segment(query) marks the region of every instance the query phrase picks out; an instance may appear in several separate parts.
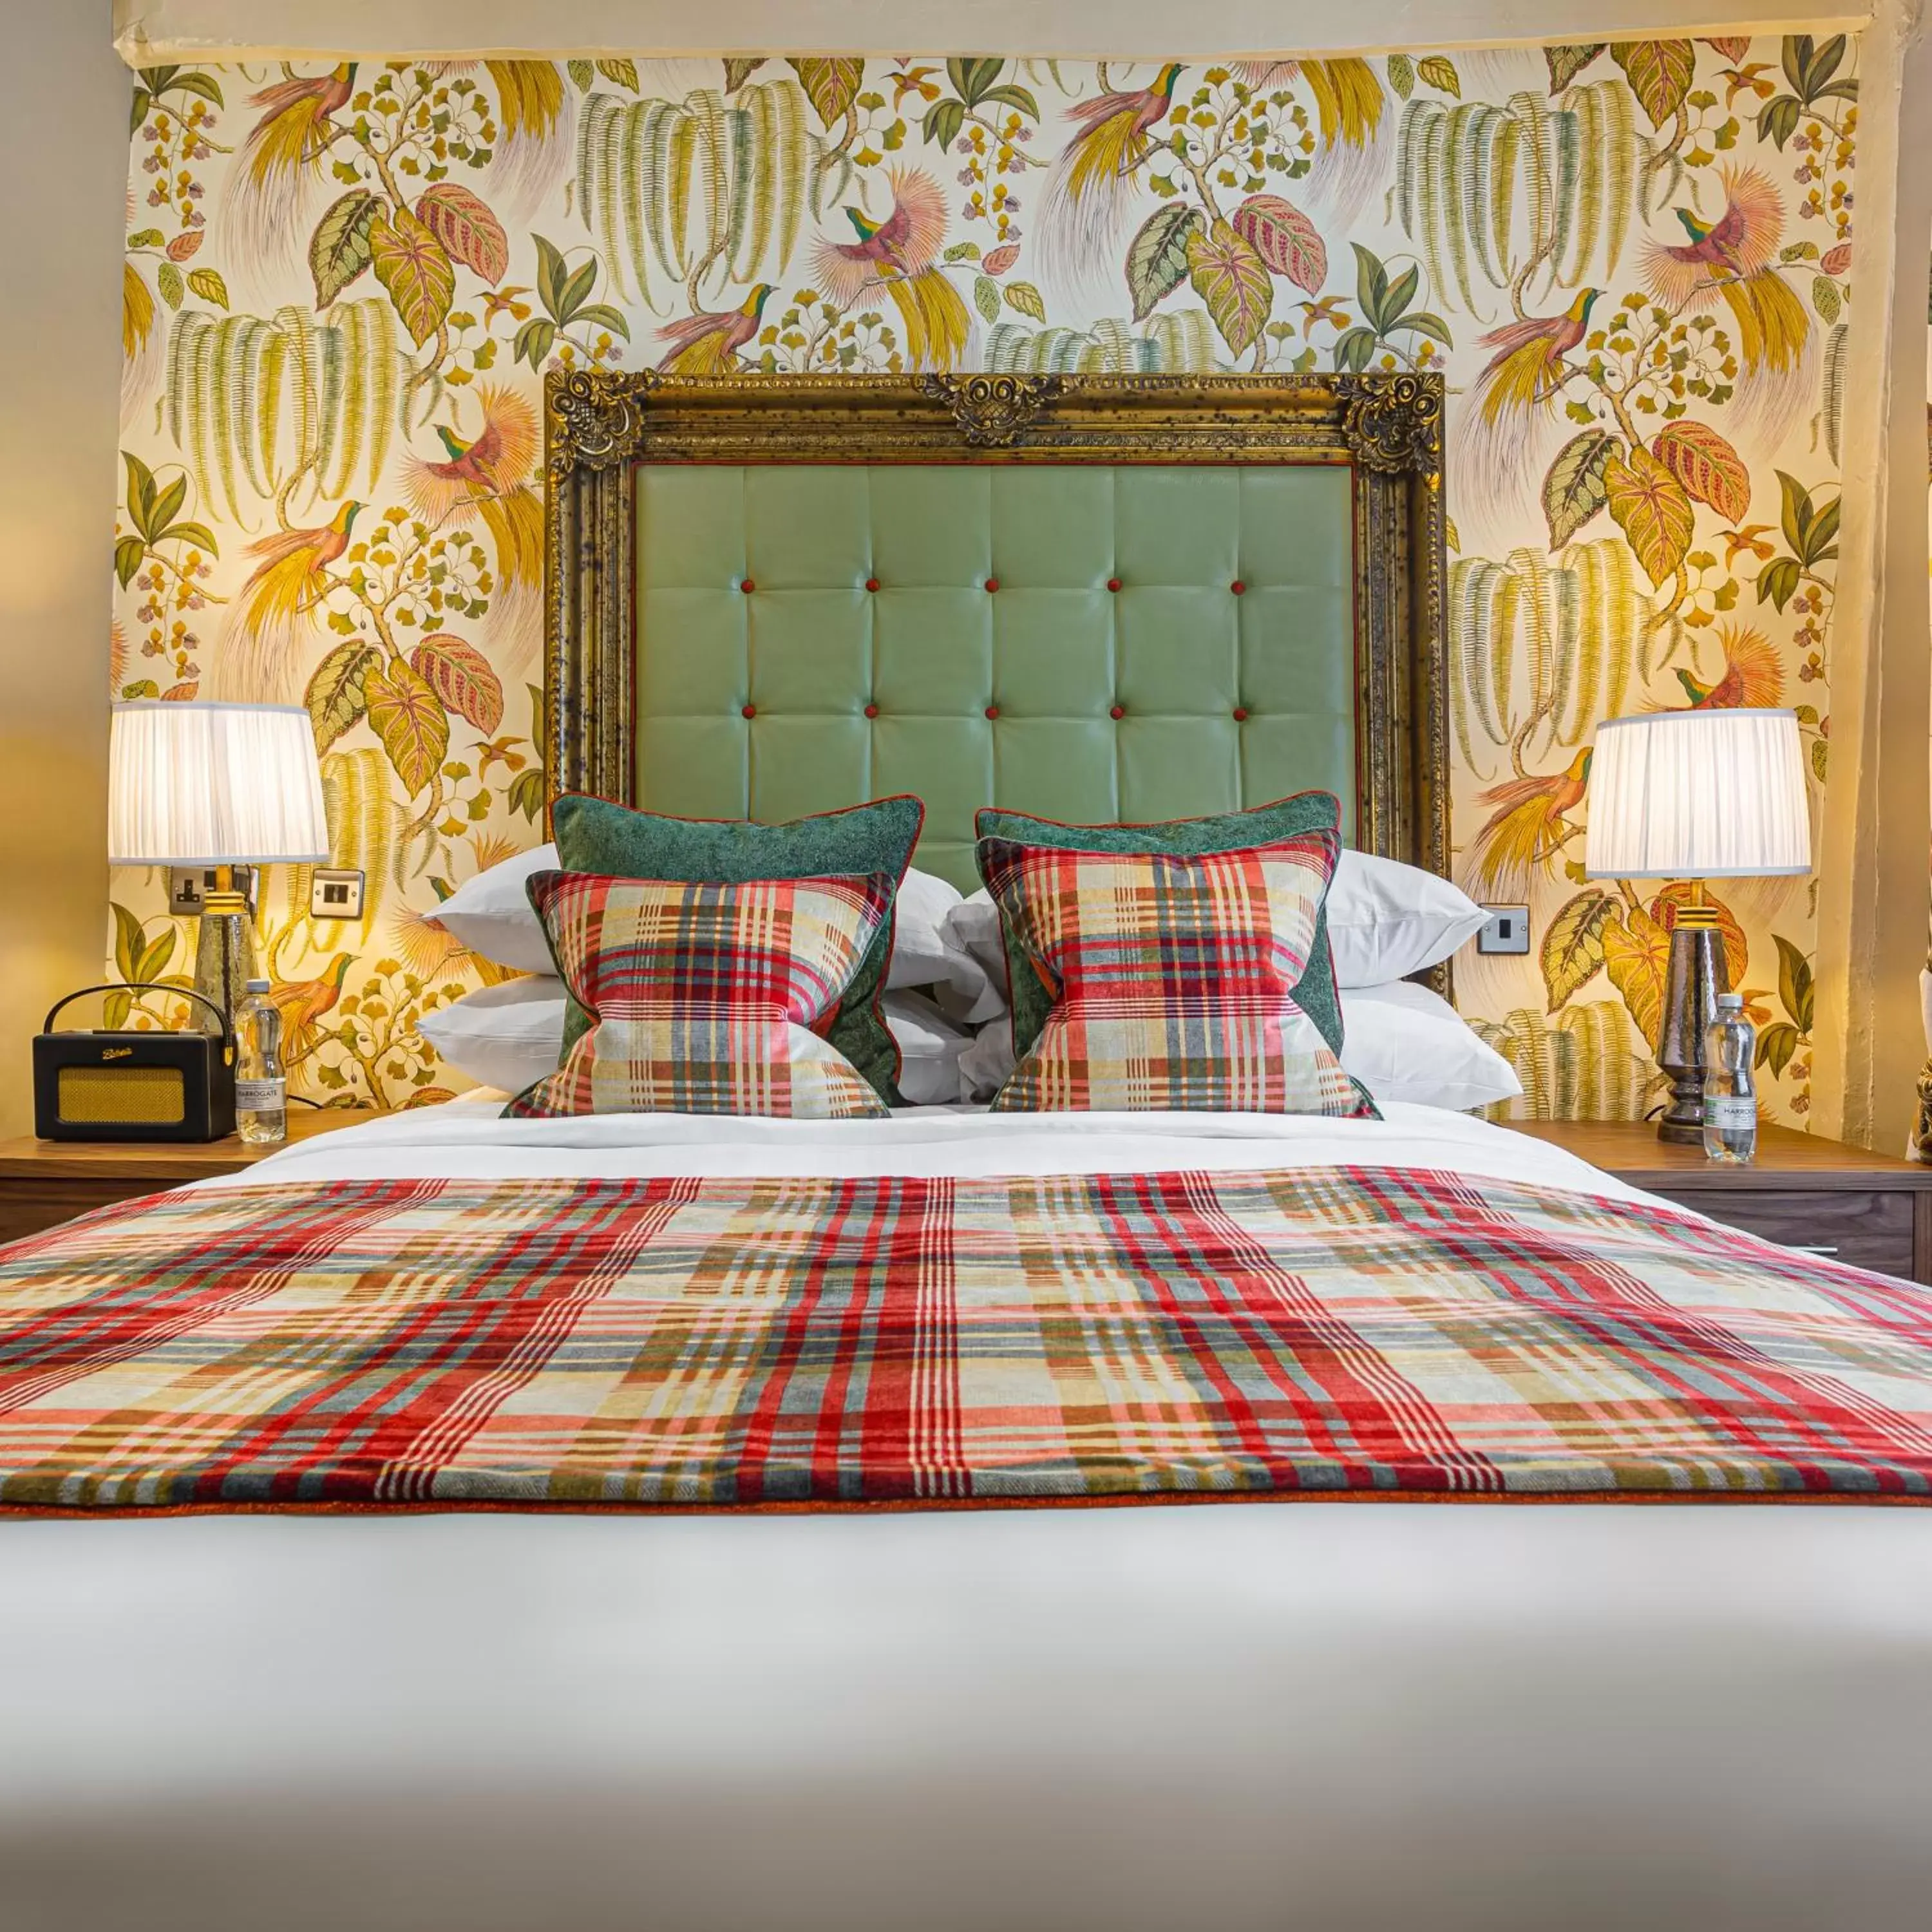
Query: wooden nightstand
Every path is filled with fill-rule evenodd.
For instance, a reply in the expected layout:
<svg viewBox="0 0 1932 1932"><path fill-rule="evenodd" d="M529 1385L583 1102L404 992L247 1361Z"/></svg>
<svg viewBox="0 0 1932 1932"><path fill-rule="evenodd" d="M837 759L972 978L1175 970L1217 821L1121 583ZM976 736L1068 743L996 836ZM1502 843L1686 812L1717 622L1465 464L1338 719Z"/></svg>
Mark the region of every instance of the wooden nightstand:
<svg viewBox="0 0 1932 1932"><path fill-rule="evenodd" d="M0 1140L0 1242L20 1239L94 1208L206 1178L240 1171L278 1150L248 1144L233 1137L206 1144L128 1144L47 1142L30 1137ZM371 1111L290 1107L288 1142L293 1142L379 1117Z"/></svg>
<svg viewBox="0 0 1932 1932"><path fill-rule="evenodd" d="M1661 1143L1652 1125L1646 1123L1509 1122L1509 1127L1563 1148L1629 1184L1782 1245L1833 1256L1853 1265L1932 1285L1932 1168L1780 1127L1761 1126L1756 1162L1750 1166L1727 1166L1708 1161L1700 1148Z"/></svg>

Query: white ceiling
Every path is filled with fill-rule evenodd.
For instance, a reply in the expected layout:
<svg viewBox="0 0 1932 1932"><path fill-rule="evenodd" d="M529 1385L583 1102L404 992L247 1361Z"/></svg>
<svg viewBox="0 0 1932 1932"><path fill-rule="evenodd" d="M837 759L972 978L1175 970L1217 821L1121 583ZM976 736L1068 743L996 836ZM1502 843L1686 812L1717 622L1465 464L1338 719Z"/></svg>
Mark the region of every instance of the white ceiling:
<svg viewBox="0 0 1932 1932"><path fill-rule="evenodd" d="M1261 52L1310 52L1548 40L1559 41L1862 26L1871 16L1870 5L1834 10L1813 0L1748 0L1728 12L1721 0L1225 0L1178 10L1168 0L709 0L703 7L646 0L114 0L116 44L131 65L184 58L233 60L327 54L569 53L611 49L653 55L796 51L962 52L986 50L1024 56L1182 57Z"/></svg>

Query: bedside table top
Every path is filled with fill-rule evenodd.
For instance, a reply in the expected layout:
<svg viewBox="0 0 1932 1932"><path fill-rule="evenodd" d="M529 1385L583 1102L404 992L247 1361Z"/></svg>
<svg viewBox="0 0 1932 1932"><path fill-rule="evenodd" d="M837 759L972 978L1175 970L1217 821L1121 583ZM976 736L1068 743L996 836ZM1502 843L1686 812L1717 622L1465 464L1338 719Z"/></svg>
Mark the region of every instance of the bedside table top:
<svg viewBox="0 0 1932 1932"><path fill-rule="evenodd" d="M0 1140L0 1180L108 1178L173 1184L242 1169L279 1150L278 1147L244 1143L236 1136L209 1143L51 1142L24 1136ZM372 1109L289 1108L287 1144L381 1117Z"/></svg>
<svg viewBox="0 0 1932 1932"><path fill-rule="evenodd" d="M1778 1191L1847 1190L1932 1190L1932 1167L1879 1154L1778 1125L1760 1126L1756 1161L1748 1166L1711 1162L1698 1146L1661 1142L1652 1122L1509 1121L1504 1126L1560 1148L1630 1184L1655 1192L1687 1189Z"/></svg>

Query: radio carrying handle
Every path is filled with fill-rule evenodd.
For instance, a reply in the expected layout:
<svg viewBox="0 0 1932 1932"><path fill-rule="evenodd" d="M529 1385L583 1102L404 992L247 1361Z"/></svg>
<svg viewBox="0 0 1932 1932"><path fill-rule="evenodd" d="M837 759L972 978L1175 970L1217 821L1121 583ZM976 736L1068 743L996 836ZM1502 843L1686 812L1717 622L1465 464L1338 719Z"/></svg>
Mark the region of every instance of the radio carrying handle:
<svg viewBox="0 0 1932 1932"><path fill-rule="evenodd" d="M225 1047L232 1046L232 1037L226 1017L213 1001L194 988L157 982L103 982L79 989L64 997L49 1011L40 1031L52 1034L58 1014L70 1003L97 993L158 992L196 1000L220 1022L219 1036Z"/></svg>

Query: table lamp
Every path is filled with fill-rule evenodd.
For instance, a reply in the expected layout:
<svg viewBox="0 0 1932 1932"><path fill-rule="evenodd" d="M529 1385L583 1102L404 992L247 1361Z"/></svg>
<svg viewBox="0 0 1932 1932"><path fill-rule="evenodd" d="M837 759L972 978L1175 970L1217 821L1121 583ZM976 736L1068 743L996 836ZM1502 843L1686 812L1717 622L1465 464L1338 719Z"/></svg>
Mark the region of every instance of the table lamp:
<svg viewBox="0 0 1932 1932"><path fill-rule="evenodd" d="M1730 989L1718 911L1704 900L1703 881L1714 878L1798 875L1810 871L1810 824L1802 739L1795 712L1779 709L1716 709L1660 712L1606 721L1599 725L1589 773L1586 867L1589 877L1689 880L1691 898L1676 909L1658 1045L1658 1063L1672 1082L1672 1098L1658 1129L1664 1141L1701 1143L1706 1033L1719 993Z"/></svg>
<svg viewBox="0 0 1932 1932"><path fill-rule="evenodd" d="M235 1008L256 968L250 905L233 878L236 865L317 862L328 857L328 835L311 724L302 706L147 701L113 706L110 746L110 864L214 868L214 885L203 895L194 986L232 1024Z"/></svg>

